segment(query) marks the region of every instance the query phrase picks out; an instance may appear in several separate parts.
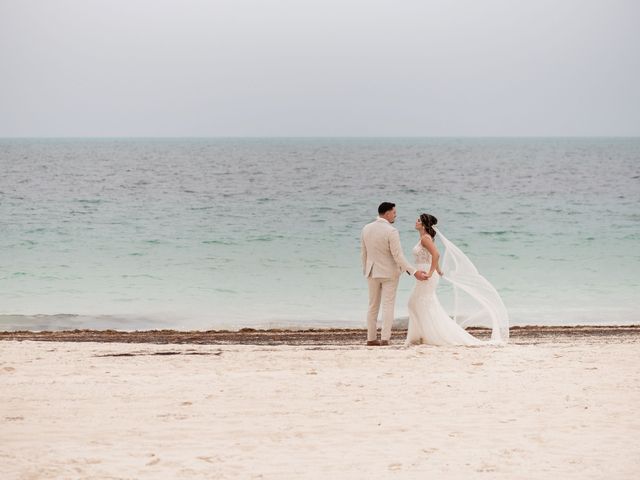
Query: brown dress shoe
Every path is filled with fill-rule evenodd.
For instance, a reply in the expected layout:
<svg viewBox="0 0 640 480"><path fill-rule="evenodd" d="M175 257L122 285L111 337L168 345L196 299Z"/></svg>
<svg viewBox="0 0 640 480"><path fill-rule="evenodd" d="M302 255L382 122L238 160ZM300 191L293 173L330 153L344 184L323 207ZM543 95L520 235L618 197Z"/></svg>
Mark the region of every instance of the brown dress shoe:
<svg viewBox="0 0 640 480"><path fill-rule="evenodd" d="M379 346L381 344L379 340L374 340L372 341L367 341L366 345L369 346Z"/></svg>
<svg viewBox="0 0 640 480"><path fill-rule="evenodd" d="M379 343L380 346L387 346L389 345L389 341L387 340L381 340Z"/></svg>

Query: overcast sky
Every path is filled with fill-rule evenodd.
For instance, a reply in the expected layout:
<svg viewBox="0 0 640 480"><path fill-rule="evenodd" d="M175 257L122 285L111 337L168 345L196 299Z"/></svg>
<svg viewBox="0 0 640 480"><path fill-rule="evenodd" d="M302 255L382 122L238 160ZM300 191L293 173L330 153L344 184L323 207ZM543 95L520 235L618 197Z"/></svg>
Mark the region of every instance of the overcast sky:
<svg viewBox="0 0 640 480"><path fill-rule="evenodd" d="M0 0L0 136L581 136L640 136L640 0L391 0L207 0Z"/></svg>

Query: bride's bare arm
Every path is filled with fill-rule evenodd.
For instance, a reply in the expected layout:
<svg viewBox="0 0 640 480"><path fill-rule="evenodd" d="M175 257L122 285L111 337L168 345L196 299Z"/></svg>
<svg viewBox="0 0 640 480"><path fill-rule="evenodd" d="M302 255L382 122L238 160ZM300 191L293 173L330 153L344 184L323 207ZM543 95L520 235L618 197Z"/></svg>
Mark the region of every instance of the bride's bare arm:
<svg viewBox="0 0 640 480"><path fill-rule="evenodd" d="M431 254L432 259L430 269L428 273L429 278L436 270L442 277L442 271L440 270L438 262L439 262L440 255L435 243L429 234L426 234L421 237L421 243L424 248Z"/></svg>

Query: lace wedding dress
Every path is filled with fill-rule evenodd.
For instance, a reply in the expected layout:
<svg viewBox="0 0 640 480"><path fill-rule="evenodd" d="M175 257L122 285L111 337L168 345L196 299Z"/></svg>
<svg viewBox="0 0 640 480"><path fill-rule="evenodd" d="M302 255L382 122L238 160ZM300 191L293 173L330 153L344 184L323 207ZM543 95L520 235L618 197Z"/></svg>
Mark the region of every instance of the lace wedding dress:
<svg viewBox="0 0 640 480"><path fill-rule="evenodd" d="M507 311L497 291L485 278L480 275L471 261L453 244L437 230L436 239L441 241L445 251L441 253L443 278L453 286L453 308L450 316L440 302L436 293L440 278L436 271L427 281L417 281L408 303L409 317L407 337L405 345L424 343L434 345L453 345L476 346L488 344L501 344L507 341L509 332ZM413 249L416 266L419 270L429 271L431 263L431 254L419 242ZM474 337L463 328L467 326L483 326L491 328L491 341L483 341Z"/></svg>

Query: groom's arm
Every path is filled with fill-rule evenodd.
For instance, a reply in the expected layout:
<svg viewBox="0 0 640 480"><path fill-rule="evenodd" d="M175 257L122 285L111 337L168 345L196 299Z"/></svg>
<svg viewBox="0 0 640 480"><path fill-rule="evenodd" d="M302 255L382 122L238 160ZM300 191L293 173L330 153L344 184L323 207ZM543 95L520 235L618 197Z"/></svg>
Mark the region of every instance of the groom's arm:
<svg viewBox="0 0 640 480"><path fill-rule="evenodd" d="M389 242L390 250L393 257L397 265L399 265L402 270L412 275L416 274L416 269L407 261L403 254L400 242L399 232L397 230L393 230L390 235Z"/></svg>
<svg viewBox="0 0 640 480"><path fill-rule="evenodd" d="M366 267L367 255L366 248L364 240L364 236L362 232L361 237L361 258L363 273L366 272Z"/></svg>

